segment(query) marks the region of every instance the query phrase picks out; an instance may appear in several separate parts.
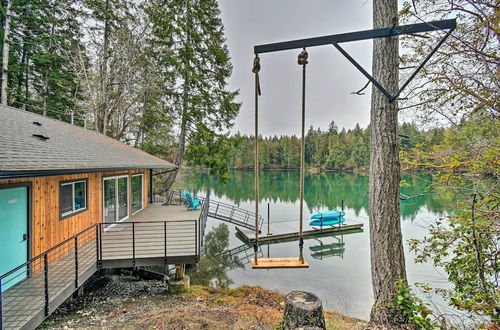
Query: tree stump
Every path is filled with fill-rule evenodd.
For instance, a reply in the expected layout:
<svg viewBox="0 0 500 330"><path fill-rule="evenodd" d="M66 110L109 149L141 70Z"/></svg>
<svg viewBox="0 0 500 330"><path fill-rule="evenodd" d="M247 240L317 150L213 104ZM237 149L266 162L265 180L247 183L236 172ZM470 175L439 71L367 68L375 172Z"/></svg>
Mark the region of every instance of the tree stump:
<svg viewBox="0 0 500 330"><path fill-rule="evenodd" d="M321 300L315 295L309 292L297 291L293 291L286 296L285 300L286 304L281 329L313 328L321 329L325 329L325 322Z"/></svg>

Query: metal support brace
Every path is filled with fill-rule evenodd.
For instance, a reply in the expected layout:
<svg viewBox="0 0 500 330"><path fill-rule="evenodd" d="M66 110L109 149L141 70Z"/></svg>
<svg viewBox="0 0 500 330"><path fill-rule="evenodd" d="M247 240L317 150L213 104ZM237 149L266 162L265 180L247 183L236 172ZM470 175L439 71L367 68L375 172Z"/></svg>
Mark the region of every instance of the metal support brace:
<svg viewBox="0 0 500 330"><path fill-rule="evenodd" d="M453 32L456 27L456 19L450 19L423 23L406 25L347 33L334 35L311 38L254 46L254 53L257 55L262 53L316 46L331 44L343 55L378 89L385 95L389 103L396 101L402 92ZM339 45L340 43L380 38L436 31L440 30L448 30L446 34L425 58L394 95L388 91L352 57Z"/></svg>

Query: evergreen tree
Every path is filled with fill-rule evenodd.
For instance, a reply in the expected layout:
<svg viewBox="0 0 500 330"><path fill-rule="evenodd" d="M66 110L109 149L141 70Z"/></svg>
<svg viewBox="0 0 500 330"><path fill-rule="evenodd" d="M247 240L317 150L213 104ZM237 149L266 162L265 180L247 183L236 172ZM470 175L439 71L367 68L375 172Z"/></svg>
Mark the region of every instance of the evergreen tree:
<svg viewBox="0 0 500 330"><path fill-rule="evenodd" d="M156 50L155 64L165 77L163 84L167 95L169 112L179 127L178 145L174 160L175 165L181 164L185 154L192 163L209 167L222 177L226 177L229 149L224 134L232 125L232 121L238 113L240 105L233 101L237 93L226 89L227 80L232 71L228 49L225 43L224 31L217 2L213 0L151 0L147 6L147 13L152 25L152 35L151 42ZM177 170L168 178L167 187L171 185L175 179ZM206 145L211 145L210 150Z"/></svg>

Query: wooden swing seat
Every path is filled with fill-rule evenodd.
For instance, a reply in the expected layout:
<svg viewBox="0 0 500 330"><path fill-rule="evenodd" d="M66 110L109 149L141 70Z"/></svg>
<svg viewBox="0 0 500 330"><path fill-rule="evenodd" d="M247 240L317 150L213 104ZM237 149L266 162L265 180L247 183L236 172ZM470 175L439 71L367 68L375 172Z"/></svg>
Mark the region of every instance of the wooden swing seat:
<svg viewBox="0 0 500 330"><path fill-rule="evenodd" d="M254 259L251 263L253 269L264 269L285 268L309 268L309 264L304 260L303 261L299 258L259 258L256 265Z"/></svg>

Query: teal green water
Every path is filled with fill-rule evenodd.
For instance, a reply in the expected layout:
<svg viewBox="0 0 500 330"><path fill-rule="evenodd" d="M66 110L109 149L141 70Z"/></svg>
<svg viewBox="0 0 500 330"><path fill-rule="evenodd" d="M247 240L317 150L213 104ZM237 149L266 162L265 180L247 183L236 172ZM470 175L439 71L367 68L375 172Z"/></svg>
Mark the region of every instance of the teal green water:
<svg viewBox="0 0 500 330"><path fill-rule="evenodd" d="M340 209L343 199L346 215L346 224L359 223L364 224L364 231L360 233L306 240L304 248L305 256L310 265L309 269L252 270L249 265L253 252L252 248L244 246L235 235L234 224L226 225L212 218L208 223L204 257L192 279L195 283L234 287L245 284L256 285L286 293L295 290L303 290L315 293L323 300L325 308L356 317L367 319L373 299L371 284L368 221L368 175L330 172L326 173L307 173L305 179L305 213L306 219L318 211ZM425 195L401 202L401 221L406 257L406 267L410 283L425 282L442 288L448 285L442 273L429 264L414 264L412 253L408 251L407 239L420 238L426 235L429 224L449 213L450 200L445 197L428 192L433 176L426 174L403 176L405 183L400 189L404 196ZM267 203L270 205L270 226L272 231L273 223L299 219L299 171L262 171L260 175L260 211L267 220ZM210 190L212 199L234 204L248 210L254 210L254 174L250 171L234 171L227 184L220 183L218 179L203 172L193 171L186 175L187 185L202 195ZM298 242L289 242L260 247L260 256L283 257L294 257L298 255ZM433 297L433 303L442 310L447 308L438 297Z"/></svg>

